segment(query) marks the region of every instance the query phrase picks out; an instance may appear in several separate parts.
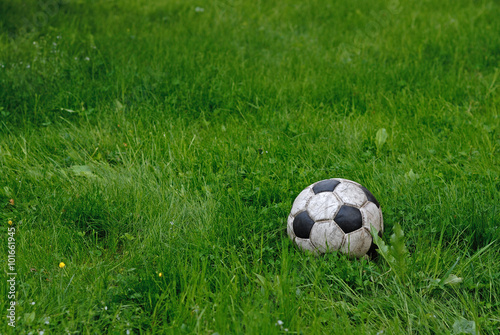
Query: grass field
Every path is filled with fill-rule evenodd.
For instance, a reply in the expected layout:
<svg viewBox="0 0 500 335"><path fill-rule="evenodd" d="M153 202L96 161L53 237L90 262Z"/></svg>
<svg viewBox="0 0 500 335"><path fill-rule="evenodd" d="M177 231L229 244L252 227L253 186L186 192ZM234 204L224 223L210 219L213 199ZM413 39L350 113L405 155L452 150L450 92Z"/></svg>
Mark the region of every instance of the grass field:
<svg viewBox="0 0 500 335"><path fill-rule="evenodd" d="M498 1L439 1L213 0L34 1L4 0L0 2L0 231L2 269L0 334L500 334L500 132L499 123L500 5ZM335 177L350 178L366 186L380 200L386 228L382 241L390 248L374 260L354 259L335 253L317 257L299 251L286 234L286 220L293 201L302 189L318 180ZM15 329L9 323L9 306L15 300ZM15 262L7 263L11 248L15 250ZM405 236L394 234L399 224Z"/></svg>

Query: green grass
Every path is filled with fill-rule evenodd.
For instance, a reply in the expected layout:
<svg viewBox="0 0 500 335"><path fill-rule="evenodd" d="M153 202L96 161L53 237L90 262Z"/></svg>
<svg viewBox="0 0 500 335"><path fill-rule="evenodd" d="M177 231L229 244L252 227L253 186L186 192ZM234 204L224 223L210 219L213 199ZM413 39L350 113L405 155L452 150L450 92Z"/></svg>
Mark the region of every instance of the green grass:
<svg viewBox="0 0 500 335"><path fill-rule="evenodd" d="M0 2L0 48L0 235L3 269L7 274L8 220L16 229L16 331L2 318L0 333L33 334L182 334L474 334L497 334L500 330L500 140L499 123L500 5L494 1L295 1L144 1L6 1ZM316 258L297 249L286 235L286 219L295 196L309 184L332 176L356 180L372 191L382 205L386 230L383 239L389 253L372 260L355 260L333 253ZM3 278L0 287L2 316L7 315L9 286ZM384 127L389 135L384 143L376 141L376 133ZM390 238L400 224L405 236Z"/></svg>

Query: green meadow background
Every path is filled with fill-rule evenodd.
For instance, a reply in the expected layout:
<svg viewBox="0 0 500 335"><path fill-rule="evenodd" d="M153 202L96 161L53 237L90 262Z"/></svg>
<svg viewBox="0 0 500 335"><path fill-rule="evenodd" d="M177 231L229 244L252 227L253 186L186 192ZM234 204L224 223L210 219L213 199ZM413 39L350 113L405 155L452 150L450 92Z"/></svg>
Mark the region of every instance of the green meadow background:
<svg viewBox="0 0 500 335"><path fill-rule="evenodd" d="M0 231L2 278L0 285L1 334L498 334L500 330L500 134L499 125L500 3L496 1L455 1L197 0L107 0L0 0ZM318 257L299 251L286 235L286 219L297 193L315 181L334 177L352 179L366 186L380 201L386 227L376 259L357 259L334 253ZM7 268L9 220L15 228L16 272L16 328L9 327Z"/></svg>

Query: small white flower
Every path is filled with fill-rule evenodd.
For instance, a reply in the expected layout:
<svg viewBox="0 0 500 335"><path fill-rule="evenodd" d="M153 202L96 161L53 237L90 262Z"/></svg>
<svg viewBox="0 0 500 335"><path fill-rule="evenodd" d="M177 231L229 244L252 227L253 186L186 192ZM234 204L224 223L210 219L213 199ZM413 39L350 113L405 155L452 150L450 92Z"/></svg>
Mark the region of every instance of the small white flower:
<svg viewBox="0 0 500 335"><path fill-rule="evenodd" d="M204 12L204 8L200 7L196 7L195 10L197 12Z"/></svg>
<svg viewBox="0 0 500 335"><path fill-rule="evenodd" d="M85 57L85 61L90 61L90 58L89 57Z"/></svg>
<svg viewBox="0 0 500 335"><path fill-rule="evenodd" d="M128 329L127 328L126 333L127 335L130 334L130 330Z"/></svg>
<svg viewBox="0 0 500 335"><path fill-rule="evenodd" d="M285 323L281 320L278 320L276 324L277 325L281 326Z"/></svg>
<svg viewBox="0 0 500 335"><path fill-rule="evenodd" d="M29 304L34 305L35 305L35 302L34 301Z"/></svg>
<svg viewBox="0 0 500 335"><path fill-rule="evenodd" d="M46 332L44 330L40 330L39 333L39 335L42 335Z"/></svg>
<svg viewBox="0 0 500 335"><path fill-rule="evenodd" d="M31 67L29 63L26 67L29 68Z"/></svg>
<svg viewBox="0 0 500 335"><path fill-rule="evenodd" d="M44 323L47 325L49 325L50 321L50 317L46 317L44 320Z"/></svg>
<svg viewBox="0 0 500 335"><path fill-rule="evenodd" d="M59 39L62 37L58 35L56 38Z"/></svg>
<svg viewBox="0 0 500 335"><path fill-rule="evenodd" d="M74 57L75 60L78 60L78 57Z"/></svg>
<svg viewBox="0 0 500 335"><path fill-rule="evenodd" d="M57 46L57 43L55 42L52 43L53 46Z"/></svg>
<svg viewBox="0 0 500 335"><path fill-rule="evenodd" d="M174 225L174 222L172 221L170 221L170 225Z"/></svg>
<svg viewBox="0 0 500 335"><path fill-rule="evenodd" d="M106 310L109 308L106 306L103 308Z"/></svg>

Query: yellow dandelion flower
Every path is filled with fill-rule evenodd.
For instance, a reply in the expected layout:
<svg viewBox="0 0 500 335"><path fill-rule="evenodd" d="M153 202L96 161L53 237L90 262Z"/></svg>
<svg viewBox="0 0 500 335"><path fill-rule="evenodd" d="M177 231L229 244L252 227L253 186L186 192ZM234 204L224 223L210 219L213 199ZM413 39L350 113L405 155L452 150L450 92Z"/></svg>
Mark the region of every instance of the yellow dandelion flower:
<svg viewBox="0 0 500 335"><path fill-rule="evenodd" d="M59 265L60 268L64 268L66 266L64 262L60 262Z"/></svg>
<svg viewBox="0 0 500 335"><path fill-rule="evenodd" d="M9 225L12 225L13 223L10 219L8 222Z"/></svg>
<svg viewBox="0 0 500 335"><path fill-rule="evenodd" d="M163 275L160 271L159 276L160 277L164 276Z"/></svg>

